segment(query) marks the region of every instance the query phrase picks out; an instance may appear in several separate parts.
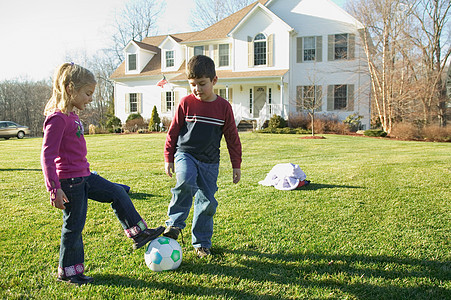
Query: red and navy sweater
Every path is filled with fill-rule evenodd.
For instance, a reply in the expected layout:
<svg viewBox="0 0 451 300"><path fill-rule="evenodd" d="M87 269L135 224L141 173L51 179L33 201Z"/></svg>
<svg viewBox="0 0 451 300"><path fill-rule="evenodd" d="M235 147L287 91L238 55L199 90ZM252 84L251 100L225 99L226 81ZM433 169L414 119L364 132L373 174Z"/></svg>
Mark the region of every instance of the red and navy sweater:
<svg viewBox="0 0 451 300"><path fill-rule="evenodd" d="M232 108L228 101L217 95L217 99L211 102L206 102L199 100L192 94L182 98L177 108L176 113L167 134L164 152L165 162L174 162L174 155L176 151L186 152L190 154L198 160L207 163L219 163L220 157L220 142L224 134L233 168L240 168L241 164L242 149L233 114Z"/></svg>

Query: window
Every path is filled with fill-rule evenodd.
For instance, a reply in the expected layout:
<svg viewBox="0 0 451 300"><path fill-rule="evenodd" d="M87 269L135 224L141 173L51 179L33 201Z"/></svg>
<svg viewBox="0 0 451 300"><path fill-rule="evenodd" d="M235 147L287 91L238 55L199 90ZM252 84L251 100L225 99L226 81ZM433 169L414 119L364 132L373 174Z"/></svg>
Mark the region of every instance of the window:
<svg viewBox="0 0 451 300"><path fill-rule="evenodd" d="M229 44L220 44L219 47L219 67L225 66L229 66Z"/></svg>
<svg viewBox="0 0 451 300"><path fill-rule="evenodd" d="M348 38L347 34L337 34L336 36L335 34L334 46L335 44L334 51L334 58L335 60L340 59L347 59L348 57Z"/></svg>
<svg viewBox="0 0 451 300"><path fill-rule="evenodd" d="M297 86L297 111L307 110L312 111L312 110L317 111L321 111L322 105L322 87L318 85L310 85L306 86Z"/></svg>
<svg viewBox="0 0 451 300"><path fill-rule="evenodd" d="M204 55L204 46L195 46L194 49L194 55Z"/></svg>
<svg viewBox="0 0 451 300"><path fill-rule="evenodd" d="M129 71L133 71L137 69L137 63L136 54L129 54L128 57L128 69Z"/></svg>
<svg viewBox="0 0 451 300"><path fill-rule="evenodd" d="M348 34L343 34L328 35L328 61L341 60L350 60L355 58L355 34Z"/></svg>
<svg viewBox="0 0 451 300"><path fill-rule="evenodd" d="M316 41L315 37L304 37L304 41L303 46L304 44L303 55L303 60L306 61L315 61L316 53Z"/></svg>
<svg viewBox="0 0 451 300"><path fill-rule="evenodd" d="M165 55L166 61L166 65L167 69L169 67L173 67L175 63L174 62L174 51L166 51Z"/></svg>
<svg viewBox="0 0 451 300"><path fill-rule="evenodd" d="M173 96L174 93L171 91L167 91L165 97L166 95L166 109L167 111L171 111L174 107L175 101L173 100L175 100Z"/></svg>
<svg viewBox="0 0 451 300"><path fill-rule="evenodd" d="M354 84L341 84L339 85L329 85L327 88L327 111L341 110L352 111L354 110Z"/></svg>
<svg viewBox="0 0 451 300"><path fill-rule="evenodd" d="M272 116L272 90L270 87L268 90L268 97L269 111Z"/></svg>
<svg viewBox="0 0 451 300"><path fill-rule="evenodd" d="M129 112L132 113L137 113L138 111L138 98L137 93L133 93L129 94Z"/></svg>
<svg viewBox="0 0 451 300"><path fill-rule="evenodd" d="M254 65L266 65L266 46L267 48L266 41L266 36L261 33L254 38Z"/></svg>
<svg viewBox="0 0 451 300"><path fill-rule="evenodd" d="M335 85L334 88L334 110L343 110L347 108L347 86L345 85Z"/></svg>
<svg viewBox="0 0 451 300"><path fill-rule="evenodd" d="M253 112L253 91L251 88L249 91L249 109L251 115Z"/></svg>

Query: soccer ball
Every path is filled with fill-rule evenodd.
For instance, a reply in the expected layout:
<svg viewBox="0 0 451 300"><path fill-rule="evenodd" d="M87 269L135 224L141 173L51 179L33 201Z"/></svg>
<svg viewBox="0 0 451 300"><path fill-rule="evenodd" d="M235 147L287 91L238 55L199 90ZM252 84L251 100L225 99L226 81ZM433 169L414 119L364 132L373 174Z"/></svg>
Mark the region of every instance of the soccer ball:
<svg viewBox="0 0 451 300"><path fill-rule="evenodd" d="M146 264L152 271L158 271L173 270L177 269L180 265L182 261L182 249L180 245L176 240L166 237L162 236L154 240L150 243L148 245L144 256Z"/></svg>

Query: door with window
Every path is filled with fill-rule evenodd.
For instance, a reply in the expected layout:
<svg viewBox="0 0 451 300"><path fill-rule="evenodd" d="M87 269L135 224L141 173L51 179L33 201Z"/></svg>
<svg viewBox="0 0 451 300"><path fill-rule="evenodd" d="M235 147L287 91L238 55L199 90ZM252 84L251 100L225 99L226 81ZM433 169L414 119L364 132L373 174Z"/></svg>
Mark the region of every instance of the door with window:
<svg viewBox="0 0 451 300"><path fill-rule="evenodd" d="M266 88L264 87L258 87L258 86L254 88L255 90L254 100L253 109L253 116L254 118L258 118L261 110L265 104L266 102Z"/></svg>

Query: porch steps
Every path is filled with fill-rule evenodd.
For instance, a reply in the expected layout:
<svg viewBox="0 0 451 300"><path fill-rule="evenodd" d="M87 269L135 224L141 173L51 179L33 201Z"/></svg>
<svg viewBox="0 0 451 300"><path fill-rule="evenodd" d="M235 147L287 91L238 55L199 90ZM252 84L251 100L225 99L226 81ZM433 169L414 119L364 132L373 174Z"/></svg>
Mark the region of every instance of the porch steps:
<svg viewBox="0 0 451 300"><path fill-rule="evenodd" d="M237 127L238 131L253 131L255 124L254 126L255 121L253 120L241 120Z"/></svg>

